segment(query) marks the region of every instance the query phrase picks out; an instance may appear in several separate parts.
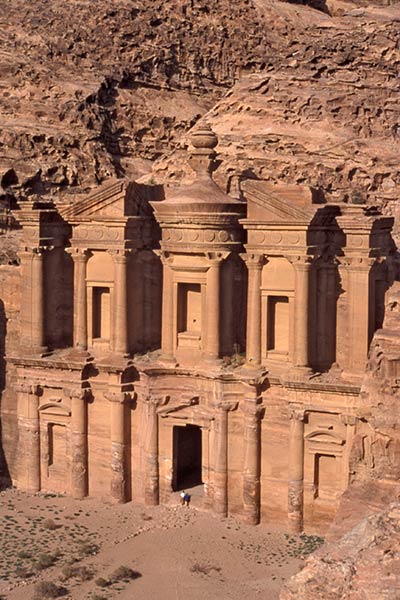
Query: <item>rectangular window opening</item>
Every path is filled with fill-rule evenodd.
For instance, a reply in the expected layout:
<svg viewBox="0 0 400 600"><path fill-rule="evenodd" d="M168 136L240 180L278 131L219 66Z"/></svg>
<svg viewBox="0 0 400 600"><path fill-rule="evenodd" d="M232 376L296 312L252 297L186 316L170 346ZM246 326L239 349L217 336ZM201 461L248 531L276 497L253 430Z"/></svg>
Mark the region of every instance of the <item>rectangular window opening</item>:
<svg viewBox="0 0 400 600"><path fill-rule="evenodd" d="M267 350L282 353L288 353L289 349L289 301L288 297L282 296L270 296L268 299L268 323Z"/></svg>
<svg viewBox="0 0 400 600"><path fill-rule="evenodd" d="M93 287L93 338L97 339L110 340L110 319L111 315L110 306L110 289L105 287Z"/></svg>
<svg viewBox="0 0 400 600"><path fill-rule="evenodd" d="M201 288L200 284L192 284L182 283L178 285L178 333L184 333L201 334L201 321L202 317L201 304Z"/></svg>

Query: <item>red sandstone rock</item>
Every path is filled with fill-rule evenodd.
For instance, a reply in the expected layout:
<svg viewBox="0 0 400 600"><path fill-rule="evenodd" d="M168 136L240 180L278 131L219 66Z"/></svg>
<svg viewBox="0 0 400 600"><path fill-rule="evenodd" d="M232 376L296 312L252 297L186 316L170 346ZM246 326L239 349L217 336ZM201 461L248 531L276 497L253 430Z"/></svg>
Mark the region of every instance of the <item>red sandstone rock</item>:
<svg viewBox="0 0 400 600"><path fill-rule="evenodd" d="M400 504L396 502L390 504L387 509L365 519L338 540L328 542L308 559L303 570L289 581L281 591L280 600L361 600L398 600L400 593Z"/></svg>

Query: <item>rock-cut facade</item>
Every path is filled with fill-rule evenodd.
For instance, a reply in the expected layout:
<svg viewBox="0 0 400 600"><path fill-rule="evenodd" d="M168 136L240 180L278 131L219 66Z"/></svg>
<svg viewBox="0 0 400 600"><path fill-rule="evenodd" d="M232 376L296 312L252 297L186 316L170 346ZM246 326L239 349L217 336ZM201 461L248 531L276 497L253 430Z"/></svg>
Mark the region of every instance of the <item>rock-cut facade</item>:
<svg viewBox="0 0 400 600"><path fill-rule="evenodd" d="M188 159L196 175L192 182L166 194L162 188L113 179L74 203L21 202L13 214L23 231L17 286L9 274L9 300L5 302L13 340L6 342L7 379L2 401L3 450L13 484L26 491L64 493L76 498L97 497L118 503L132 501L152 505L170 502L176 492L193 489L203 507L223 517L233 514L252 524L274 522L295 531L305 529L323 531L333 518L341 496L351 479L351 451L357 432L368 424L369 413L360 391L373 333L382 326L386 293L395 280L398 269L391 232L393 220L367 204L323 203L320 195L303 186L275 185L259 179L243 179L240 199L227 196L211 178L217 137L207 126L193 132ZM12 326L12 306L18 313L18 324Z"/></svg>

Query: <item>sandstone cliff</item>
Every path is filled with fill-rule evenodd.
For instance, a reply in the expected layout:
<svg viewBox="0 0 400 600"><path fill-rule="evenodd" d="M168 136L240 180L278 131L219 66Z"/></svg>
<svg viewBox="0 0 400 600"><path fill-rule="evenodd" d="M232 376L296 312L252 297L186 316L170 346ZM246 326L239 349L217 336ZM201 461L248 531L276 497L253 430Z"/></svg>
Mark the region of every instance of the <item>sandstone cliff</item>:
<svg viewBox="0 0 400 600"><path fill-rule="evenodd" d="M397 155L394 148L399 138L396 108L398 53L398 4L356 0L308 0L287 2L279 0L198 0L170 2L98 1L95 7L87 0L64 2L42 0L30 4L19 0L2 2L0 122L0 177L3 201L12 202L13 197L27 194L60 195L83 193L110 176L145 177L145 181L178 179L180 154L173 154L167 168L164 158L178 146L185 131L212 108L207 117L221 136L220 182L235 193L243 173L291 182L304 182L337 196L359 194L394 211L394 189L399 180ZM153 160L161 160L153 175L149 175Z"/></svg>
<svg viewBox="0 0 400 600"><path fill-rule="evenodd" d="M173 149L177 139L229 89L242 73L262 69L267 57L281 45L280 36L288 30L290 24L270 6L260 8L253 1L202 0L166 2L119 0L113 2L80 0L69 2L42 0L33 3L1 1L0 56L1 90L0 178L3 191L10 192L49 194L72 191L83 192L111 175L135 177L149 170L148 162ZM265 20L273 17L274 27L265 27Z"/></svg>
<svg viewBox="0 0 400 600"><path fill-rule="evenodd" d="M302 22L301 36L290 40L283 52L269 55L264 70L241 79L205 117L221 138L218 148L221 165L216 175L220 184L235 195L240 194L240 182L243 177L255 177L277 182L306 184L328 199L339 201L348 200L378 204L389 214L398 216L398 187L400 180L398 105L399 88L398 69L400 64L399 27L400 21L398 7L392 6L359 10L344 16L330 16L320 13L318 19L310 23ZM176 153L166 159L161 159L157 164L155 177L171 181L183 175L176 166L183 163Z"/></svg>

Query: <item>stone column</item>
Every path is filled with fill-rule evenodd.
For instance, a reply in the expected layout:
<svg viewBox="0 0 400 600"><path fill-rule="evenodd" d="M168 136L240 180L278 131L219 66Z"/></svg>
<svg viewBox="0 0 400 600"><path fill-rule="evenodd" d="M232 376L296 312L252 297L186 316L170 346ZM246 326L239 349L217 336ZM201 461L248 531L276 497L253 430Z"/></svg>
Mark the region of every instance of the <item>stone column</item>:
<svg viewBox="0 0 400 600"><path fill-rule="evenodd" d="M288 514L289 526L292 532L301 532L303 529L303 491L304 469L304 411L297 408L291 408L289 439L289 457L288 474L289 478L288 485Z"/></svg>
<svg viewBox="0 0 400 600"><path fill-rule="evenodd" d="M166 401L165 398L157 398L147 397L144 401L146 424L145 451L145 487L144 491L145 499L145 504L150 505L159 505L159 455L158 432L158 416L157 411L158 407Z"/></svg>
<svg viewBox="0 0 400 600"><path fill-rule="evenodd" d="M125 393L110 393L104 395L111 403L111 497L113 502L118 503L125 503L127 500L127 492L126 488L127 482L127 466L125 430Z"/></svg>
<svg viewBox="0 0 400 600"><path fill-rule="evenodd" d="M87 250L74 248L70 253L74 262L74 345L80 350L87 350L88 341L87 324L87 297L86 274L88 255Z"/></svg>
<svg viewBox="0 0 400 600"><path fill-rule="evenodd" d="M71 390L67 392L71 399L71 465L72 475L71 479L72 495L74 498L81 499L88 495L88 467L87 410L85 390L79 389L75 390Z"/></svg>
<svg viewBox="0 0 400 600"><path fill-rule="evenodd" d="M348 305L347 326L348 335L347 348L347 364L344 370L349 373L364 373L368 354L371 331L370 320L370 272L374 259L354 257L350 259L344 259L347 269L348 278L347 301Z"/></svg>
<svg viewBox="0 0 400 600"><path fill-rule="evenodd" d="M295 317L294 328L294 366L301 369L307 369L309 365L309 313L310 309L309 302L309 277L311 265L309 257L297 257L292 262L295 272L294 319Z"/></svg>
<svg viewBox="0 0 400 600"><path fill-rule="evenodd" d="M218 360L220 351L220 274L222 261L220 259L210 260L210 266L207 272L206 293L206 334L204 354L206 359L210 361Z"/></svg>
<svg viewBox="0 0 400 600"><path fill-rule="evenodd" d="M253 398L245 399L242 409L244 414L244 457L243 480L243 503L244 519L246 523L254 525L260 523L260 463L261 441L260 415L262 408L258 403L258 399Z"/></svg>
<svg viewBox="0 0 400 600"><path fill-rule="evenodd" d="M226 517L228 510L228 412L237 406L234 404L220 402L215 404L214 435L214 487L213 504L214 512L222 517Z"/></svg>
<svg viewBox="0 0 400 600"><path fill-rule="evenodd" d="M112 253L114 261L115 269L114 307L114 351L125 356L129 353L128 332L128 316L127 293L127 264L128 258L126 250L120 250Z"/></svg>
<svg viewBox="0 0 400 600"><path fill-rule="evenodd" d="M173 273L171 267L172 261L172 257L166 257L162 257L163 269L162 311L162 353L164 358L172 361L174 356L174 306L173 283Z"/></svg>
<svg viewBox="0 0 400 600"><path fill-rule="evenodd" d="M264 256L258 255L246 255L245 259L248 272L248 290L247 313L246 356L247 362L251 365L259 365L261 362L261 341L262 337L261 324L261 291L262 269L265 262Z"/></svg>
<svg viewBox="0 0 400 600"><path fill-rule="evenodd" d="M347 414L342 414L340 418L342 423L346 426L346 438L343 455L342 461L341 478L341 486L342 492L346 490L350 482L350 460L352 447L356 429L357 419L355 415Z"/></svg>
<svg viewBox="0 0 400 600"><path fill-rule="evenodd" d="M34 494L41 490L40 463L40 430L39 405L39 398L40 390L39 386L26 382L17 383L15 388L18 393L18 414L19 436L22 441L22 459L20 463L22 468L20 477L22 485L28 492Z"/></svg>
<svg viewBox="0 0 400 600"><path fill-rule="evenodd" d="M318 300L317 313L317 358L319 369L324 370L328 364L328 348L327 346L331 341L328 336L329 330L329 320L331 316L329 313L328 290L329 283L328 272L328 266L325 261L321 261L319 265L318 274L317 296Z"/></svg>
<svg viewBox="0 0 400 600"><path fill-rule="evenodd" d="M32 284L31 293L32 311L31 332L32 347L41 351L45 350L44 335L44 276L43 269L44 255L43 248L36 248L33 250L32 261Z"/></svg>

